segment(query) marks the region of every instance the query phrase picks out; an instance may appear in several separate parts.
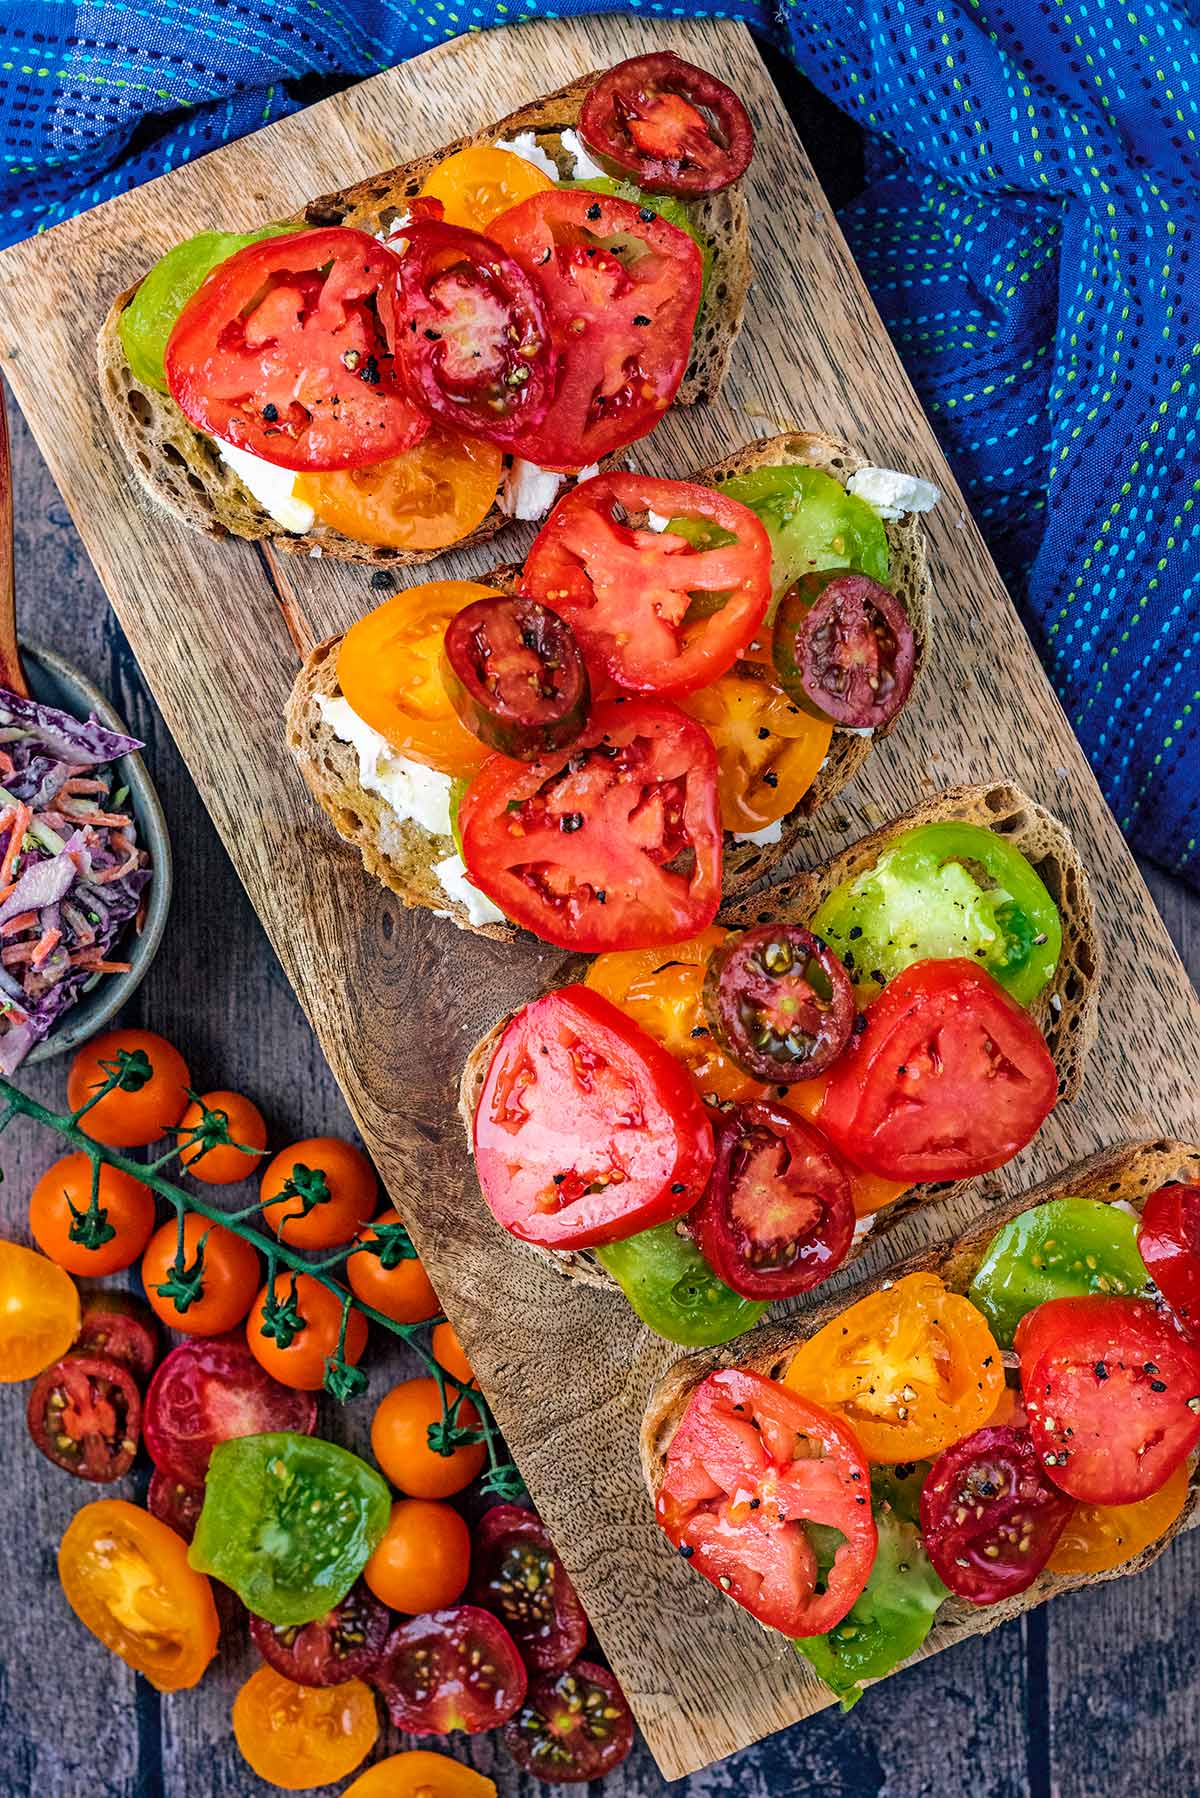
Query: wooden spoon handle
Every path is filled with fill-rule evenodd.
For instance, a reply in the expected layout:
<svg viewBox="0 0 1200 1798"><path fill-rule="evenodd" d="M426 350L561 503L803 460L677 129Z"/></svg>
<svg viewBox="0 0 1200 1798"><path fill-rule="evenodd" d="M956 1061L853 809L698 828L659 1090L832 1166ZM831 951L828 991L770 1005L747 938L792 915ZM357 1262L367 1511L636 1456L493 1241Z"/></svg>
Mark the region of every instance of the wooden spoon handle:
<svg viewBox="0 0 1200 1798"><path fill-rule="evenodd" d="M13 527L13 483L4 384L0 378L0 686L24 698L32 697L21 662L17 638L15 603L15 581Z"/></svg>

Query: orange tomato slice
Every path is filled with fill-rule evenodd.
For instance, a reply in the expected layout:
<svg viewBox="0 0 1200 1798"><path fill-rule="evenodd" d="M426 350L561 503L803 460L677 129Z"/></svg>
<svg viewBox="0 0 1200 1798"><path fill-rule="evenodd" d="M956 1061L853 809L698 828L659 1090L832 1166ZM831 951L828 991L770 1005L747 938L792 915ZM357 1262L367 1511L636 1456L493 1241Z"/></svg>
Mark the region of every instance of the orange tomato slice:
<svg viewBox="0 0 1200 1798"><path fill-rule="evenodd" d="M859 1218L874 1214L910 1189L903 1183L888 1180L859 1169L845 1162L856 1214ZM828 1074L791 1085L779 1103L820 1127L820 1111L829 1078Z"/></svg>
<svg viewBox="0 0 1200 1798"><path fill-rule="evenodd" d="M263 1780L284 1790L297 1791L342 1779L362 1763L378 1738L379 1723L374 1692L358 1678L322 1688L296 1684L267 1665L254 1672L242 1685L231 1709L234 1734L244 1759Z"/></svg>
<svg viewBox="0 0 1200 1798"><path fill-rule="evenodd" d="M497 147L471 146L444 159L427 178L421 190L422 196L439 200L444 207L443 222L486 234L493 219L529 197L552 189L557 185L549 176L512 151Z"/></svg>
<svg viewBox="0 0 1200 1798"><path fill-rule="evenodd" d="M497 1789L493 1781L462 1764L434 1751L412 1750L399 1753L375 1764L365 1772L343 1793L342 1798L497 1798Z"/></svg>
<svg viewBox="0 0 1200 1798"><path fill-rule="evenodd" d="M1185 1463L1176 1469L1161 1488L1141 1500L1117 1506L1077 1505L1047 1563L1048 1570L1061 1575L1074 1575L1107 1571L1128 1562L1161 1537L1180 1516L1189 1493L1189 1470Z"/></svg>
<svg viewBox="0 0 1200 1798"><path fill-rule="evenodd" d="M760 673L733 672L678 700L680 707L704 726L716 745L722 826L727 831L753 834L785 817L808 792L828 752L833 730L831 721L813 718L793 703L764 670Z"/></svg>
<svg viewBox="0 0 1200 1798"><path fill-rule="evenodd" d="M426 550L448 547L471 534L486 517L494 501L503 471L503 451L499 446L474 437L458 436L436 420L420 443L394 459L357 468L298 475L295 485L296 496L311 505L322 522L354 540L387 548Z"/></svg>

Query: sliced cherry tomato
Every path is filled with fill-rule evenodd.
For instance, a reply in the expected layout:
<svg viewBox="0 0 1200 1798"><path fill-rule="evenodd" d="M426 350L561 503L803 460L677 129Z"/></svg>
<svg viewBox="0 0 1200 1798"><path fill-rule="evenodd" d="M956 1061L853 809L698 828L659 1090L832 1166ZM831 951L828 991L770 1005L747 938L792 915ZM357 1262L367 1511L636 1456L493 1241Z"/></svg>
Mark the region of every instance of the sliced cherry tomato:
<svg viewBox="0 0 1200 1798"><path fill-rule="evenodd" d="M144 1146L162 1139L178 1124L189 1102L190 1072L182 1056L167 1040L152 1031L118 1028L93 1037L73 1058L68 1075L67 1098L71 1111L84 1112L78 1119L78 1127L93 1140L118 1148ZM96 1094L117 1074L121 1083L97 1099Z"/></svg>
<svg viewBox="0 0 1200 1798"><path fill-rule="evenodd" d="M511 918L545 941L581 952L639 948L683 939L711 925L720 901L723 844L717 805L715 752L703 730L666 701L607 701L595 707L588 729L570 751L525 765L494 755L469 785L459 810L464 859L472 881Z"/></svg>
<svg viewBox="0 0 1200 1798"><path fill-rule="evenodd" d="M440 161L424 182L420 194L441 201L445 223L486 233L495 218L529 197L555 189L555 180L514 151L498 146L473 145Z"/></svg>
<svg viewBox="0 0 1200 1798"><path fill-rule="evenodd" d="M189 1487L201 1487L216 1443L278 1430L311 1434L316 1424L316 1402L311 1396L281 1385L262 1370L240 1335L188 1339L171 1350L157 1369L146 1394L145 1435L147 1450L157 1469Z"/></svg>
<svg viewBox="0 0 1200 1798"><path fill-rule="evenodd" d="M575 631L591 670L627 691L673 695L689 693L725 673L762 624L770 598L771 547L764 527L751 511L719 492L699 485L634 474L601 474L574 487L555 505L527 556L523 581L528 592L563 615ZM688 535L648 528L643 519L651 513L720 532L718 547L695 546ZM692 610L698 600L704 609L699 617Z"/></svg>
<svg viewBox="0 0 1200 1798"><path fill-rule="evenodd" d="M391 1209L360 1230L346 1262L346 1278L356 1297L395 1321L406 1324L426 1321L440 1313L441 1303L414 1248L406 1229Z"/></svg>
<svg viewBox="0 0 1200 1798"><path fill-rule="evenodd" d="M204 1486L191 1486L175 1479L155 1467L151 1475L146 1500L148 1511L155 1517L167 1525L187 1543L192 1542L204 1502Z"/></svg>
<svg viewBox="0 0 1200 1798"><path fill-rule="evenodd" d="M363 1578L376 1597L393 1610L415 1614L446 1608L460 1599L467 1582L471 1553L470 1533L461 1515L448 1504L434 1500L407 1497L394 1503L385 1533L366 1564Z"/></svg>
<svg viewBox="0 0 1200 1798"><path fill-rule="evenodd" d="M1065 1576L1099 1573L1126 1564L1163 1537L1179 1517L1189 1499L1190 1483L1187 1464L1180 1464L1157 1491L1130 1504L1110 1506L1075 1505L1046 1566L1049 1571Z"/></svg>
<svg viewBox="0 0 1200 1798"><path fill-rule="evenodd" d="M354 1781L342 1794L342 1798L497 1798L497 1789L493 1781L444 1755L431 1751L411 1750L396 1754L374 1764Z"/></svg>
<svg viewBox="0 0 1200 1798"><path fill-rule="evenodd" d="M1023 1318L1014 1337L1032 1439L1051 1481L1081 1503L1118 1506L1135 1502L1158 1490L1200 1441L1200 1353L1151 1302L1137 1298L1092 1296L1051 1300Z"/></svg>
<svg viewBox="0 0 1200 1798"><path fill-rule="evenodd" d="M633 1716L613 1673L597 1664L580 1660L563 1670L535 1673L519 1711L503 1726L502 1741L517 1764L536 1778L552 1783L582 1783L606 1777L625 1761L633 1746L634 1730Z"/></svg>
<svg viewBox="0 0 1200 1798"><path fill-rule="evenodd" d="M150 1189L130 1175L102 1163L96 1170L87 1154L79 1150L54 1162L34 1185L29 1208L29 1228L42 1253L72 1274L98 1277L124 1269L140 1257L155 1226L155 1205ZM91 1209L94 1186L97 1209Z"/></svg>
<svg viewBox="0 0 1200 1798"><path fill-rule="evenodd" d="M443 684L441 669L445 632L453 617L472 602L494 596L491 589L470 581L439 581L403 590L357 621L344 636L338 655L338 683L351 708L401 755L455 776L472 774L483 764L487 753L482 744L461 724Z"/></svg>
<svg viewBox="0 0 1200 1798"><path fill-rule="evenodd" d="M1188 1335L1200 1333L1200 1186L1172 1184L1151 1193L1143 1208L1138 1236L1138 1249L1149 1273Z"/></svg>
<svg viewBox="0 0 1200 1798"><path fill-rule="evenodd" d="M359 1579L337 1605L324 1616L307 1624L278 1626L251 1614L249 1621L251 1639L266 1663L288 1680L307 1687L329 1687L368 1677L381 1661L392 1620L388 1610Z"/></svg>
<svg viewBox="0 0 1200 1798"><path fill-rule="evenodd" d="M754 131L743 103L725 83L669 51L632 57L605 72L586 95L580 115L580 137L605 165L633 177L644 191L694 197L722 190L741 178L753 157Z"/></svg>
<svg viewBox="0 0 1200 1798"><path fill-rule="evenodd" d="M704 726L716 746L722 827L738 835L754 835L789 815L809 791L828 753L833 731L831 720L817 719L794 703L764 669L751 672L748 664L681 698L680 707Z"/></svg>
<svg viewBox="0 0 1200 1798"><path fill-rule="evenodd" d="M401 1622L389 1638L382 1665L373 1677L396 1728L415 1734L479 1733L502 1724L519 1708L527 1688L527 1675L514 1641L498 1620L477 1607L462 1604Z"/></svg>
<svg viewBox="0 0 1200 1798"><path fill-rule="evenodd" d="M281 1240L303 1249L329 1249L349 1242L372 1215L378 1195L378 1181L370 1161L360 1149L340 1138L327 1136L304 1139L277 1153L263 1172L260 1189L264 1217Z"/></svg>
<svg viewBox="0 0 1200 1798"><path fill-rule="evenodd" d="M229 1091L215 1091L203 1095L187 1108L177 1128L185 1137L202 1129L206 1114L223 1120L231 1141L206 1147L203 1134L181 1153L181 1163L194 1178L206 1184L233 1184L250 1177L257 1171L267 1144L267 1127L259 1108L244 1095Z"/></svg>
<svg viewBox="0 0 1200 1798"><path fill-rule="evenodd" d="M421 441L397 457L351 469L297 475L293 490L296 498L310 505L322 522L354 540L387 548L418 551L445 548L472 534L492 509L503 472L503 450L498 444L458 433L435 421Z"/></svg>
<svg viewBox="0 0 1200 1798"><path fill-rule="evenodd" d="M1029 1016L990 975L963 958L918 962L896 976L862 1014L865 1021L830 1073L819 1122L841 1153L867 1171L908 1183L962 1179L998 1168L1028 1145L1054 1107L1057 1096L1057 1070L1040 1032Z"/></svg>
<svg viewBox="0 0 1200 1798"><path fill-rule="evenodd" d="M762 1301L794 1296L819 1284L843 1262L853 1239L855 1216L847 1174L827 1141L816 1129L777 1104L761 1101L728 1107L714 1115L715 1160L708 1187L691 1222L702 1254L722 1281L743 1297Z"/></svg>
<svg viewBox="0 0 1200 1798"><path fill-rule="evenodd" d="M891 1181L868 1173L847 1160L844 1164L849 1181L856 1217L861 1220L881 1210L907 1191L909 1182ZM820 1113L829 1076L825 1075L778 1089L778 1101L785 1108L819 1126Z"/></svg>
<svg viewBox="0 0 1200 1798"><path fill-rule="evenodd" d="M712 1131L703 1105L684 1067L599 994L578 985L552 991L524 1008L505 1028L485 1078L473 1126L476 1168L484 1198L499 1222L514 1236L550 1249L583 1248L621 1239L686 1213L702 1195L713 1163Z"/></svg>
<svg viewBox="0 0 1200 1798"><path fill-rule="evenodd" d="M936 1460L921 1491L920 1514L926 1549L937 1573L951 1592L977 1605L994 1604L1028 1590L1046 1565L1072 1511L1071 1503L1045 1476L1028 1430L989 1425L947 1448Z"/></svg>
<svg viewBox="0 0 1200 1798"><path fill-rule="evenodd" d="M591 697L587 671L572 629L558 613L525 596L496 596L474 602L452 617L444 638L443 684L463 725L489 748L519 760L531 761L571 746L586 728Z"/></svg>
<svg viewBox="0 0 1200 1798"><path fill-rule="evenodd" d="M141 1399L129 1369L120 1362L103 1356L72 1352L41 1373L30 1394L26 1419L35 1446L55 1465L89 1482L108 1483L127 1473L136 1455L141 1429Z"/></svg>
<svg viewBox="0 0 1200 1798"><path fill-rule="evenodd" d="M79 1293L69 1275L46 1257L16 1243L0 1238L0 1384L14 1383L37 1375L67 1352L78 1335L81 1317Z"/></svg>
<svg viewBox="0 0 1200 1798"><path fill-rule="evenodd" d="M783 1383L844 1418L872 1462L897 1463L930 1458L985 1424L995 1411L1004 1382L1003 1358L981 1314L967 1299L946 1290L941 1280L929 1273L913 1273L854 1303L804 1342L789 1365Z"/></svg>
<svg viewBox="0 0 1200 1798"><path fill-rule="evenodd" d="M701 293L702 257L692 238L645 207L592 191L557 189L528 198L492 221L489 233L546 290L552 338L562 356L555 398L543 422L512 446L521 456L546 469L578 471L651 432L675 397L687 367Z"/></svg>
<svg viewBox="0 0 1200 1798"><path fill-rule="evenodd" d="M519 1505L501 1503L486 1511L475 1530L470 1600L499 1617L515 1641L528 1669L536 1673L554 1673L566 1668L584 1649L588 1631L587 1617L544 1525L535 1513Z"/></svg>
<svg viewBox="0 0 1200 1798"><path fill-rule="evenodd" d="M164 365L170 393L187 418L202 431L287 469L317 470L353 467L397 456L417 442L428 427L428 414L405 393L395 364L397 329L397 257L366 232L329 226L250 245L217 266L183 308L168 341Z"/></svg>
<svg viewBox="0 0 1200 1798"><path fill-rule="evenodd" d="M183 1219L182 1238L176 1219L163 1224L149 1241L141 1263L141 1275L148 1302L160 1320L176 1331L195 1336L214 1336L233 1329L248 1312L260 1279L258 1256L252 1245L224 1226L209 1223L197 1213L188 1212Z"/></svg>
<svg viewBox="0 0 1200 1798"><path fill-rule="evenodd" d="M875 1553L877 1533L870 1503L869 1473L862 1451L846 1423L778 1383L751 1372L730 1369L708 1376L693 1393L669 1447L665 1477L655 1506L659 1524L692 1567L766 1625L791 1636L822 1635L845 1616L865 1586ZM807 1524L839 1530L843 1535L821 1590L817 1591L817 1561Z"/></svg>
<svg viewBox="0 0 1200 1798"><path fill-rule="evenodd" d="M102 1643L164 1693L196 1686L216 1652L220 1625L208 1579L188 1565L186 1544L173 1530L141 1508L122 1500L106 1499L89 1503L76 1513L63 1536L58 1553L58 1569L65 1596L76 1616Z"/></svg>
<svg viewBox="0 0 1200 1798"><path fill-rule="evenodd" d="M157 1360L159 1341L155 1319L147 1306L140 1300L121 1292L93 1291L84 1299L79 1333L73 1346L78 1352L111 1358L129 1367L139 1385L148 1380Z"/></svg>
<svg viewBox="0 0 1200 1798"><path fill-rule="evenodd" d="M404 1494L421 1499L444 1499L461 1492L481 1473L487 1457L482 1441L463 1441L442 1452L445 1443L439 1438L443 1423L444 1408L438 1382L432 1377L418 1377L400 1381L379 1401L371 1425L372 1453L387 1476ZM456 1428L466 1432L478 1432L480 1425L479 1414L469 1400L464 1399L456 1414Z"/></svg>
<svg viewBox="0 0 1200 1798"><path fill-rule="evenodd" d="M325 1689L296 1683L269 1666L257 1669L241 1687L232 1707L233 1730L240 1752L252 1770L271 1785L284 1790L299 1791L340 1780L360 1765L376 1742L379 1726L374 1694L364 1682L355 1678Z"/></svg>
<svg viewBox="0 0 1200 1798"><path fill-rule="evenodd" d="M253 1357L271 1378L300 1392L315 1392L323 1388L328 1365L337 1350L342 1322L342 1303L331 1290L309 1274L298 1274L286 1284L281 1276L274 1282L275 1298L290 1308L292 1301L304 1324L295 1334L268 1323L268 1309L272 1283L263 1287L253 1305L246 1323L246 1339ZM358 1309L350 1309L341 1356L347 1365L357 1365L367 1345L367 1321Z"/></svg>
<svg viewBox="0 0 1200 1798"><path fill-rule="evenodd" d="M780 682L797 703L846 728L880 728L891 723L907 700L915 672L915 638L904 606L891 591L864 574L833 569L803 574L782 596L773 627L773 661Z"/></svg>
<svg viewBox="0 0 1200 1798"><path fill-rule="evenodd" d="M711 956L702 995L708 1024L728 1056L754 1078L768 1083L789 1084L824 1073L840 1056L849 1041L857 1015L852 984L839 957L818 938L799 926L767 924L729 935Z"/></svg>

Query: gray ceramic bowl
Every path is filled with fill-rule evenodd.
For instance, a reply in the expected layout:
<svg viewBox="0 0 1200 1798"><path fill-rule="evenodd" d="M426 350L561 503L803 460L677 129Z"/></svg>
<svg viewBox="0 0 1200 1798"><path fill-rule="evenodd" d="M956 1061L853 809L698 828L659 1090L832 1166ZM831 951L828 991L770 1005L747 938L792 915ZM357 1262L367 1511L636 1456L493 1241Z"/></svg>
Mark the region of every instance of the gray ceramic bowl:
<svg viewBox="0 0 1200 1798"><path fill-rule="evenodd" d="M173 875L171 847L164 812L141 757L134 752L117 762L120 783L127 784L142 843L150 850L153 866L144 927L139 937L131 930L120 939L121 958L132 963L128 973L109 975L65 1013L48 1037L33 1048L25 1060L31 1064L74 1051L110 1022L141 983L160 945L170 904ZM107 699L56 653L21 641L22 659L34 698L85 720L91 713L110 730L126 735L131 734Z"/></svg>

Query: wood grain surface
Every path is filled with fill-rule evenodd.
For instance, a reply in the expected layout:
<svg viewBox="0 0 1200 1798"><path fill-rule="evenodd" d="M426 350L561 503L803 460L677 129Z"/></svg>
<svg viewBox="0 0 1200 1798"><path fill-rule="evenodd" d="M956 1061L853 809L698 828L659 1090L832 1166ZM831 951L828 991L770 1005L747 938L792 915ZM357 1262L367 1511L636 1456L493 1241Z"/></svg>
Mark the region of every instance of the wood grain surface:
<svg viewBox="0 0 1200 1798"><path fill-rule="evenodd" d="M1194 1070L1200 1015L1176 955L1076 746L851 263L816 181L748 37L734 25L673 26L619 18L533 26L459 40L117 200L0 257L0 356L151 687L395 1199L405 1214L665 1774L675 1777L783 1726L821 1702L787 1651L688 1577L653 1529L639 1479L635 1438L646 1391L670 1358L610 1295L568 1288L511 1246L480 1206L449 1102L464 1046L541 979L553 956L470 941L372 887L311 805L282 751L279 717L296 661L275 594L282 584L314 637L342 628L378 598L363 573L312 562L274 564L254 548L195 538L145 506L114 449L81 347L117 292L182 234L215 225L246 226L454 136L467 120L557 85L580 67L667 43L726 75L747 99L760 134L750 196L758 278L724 402L697 415L674 414L639 454L648 470L667 474L714 458L733 443L795 425L829 429L884 461L933 476L945 493L929 532L941 631L922 705L804 846L811 860L946 782L1010 775L1068 821L1093 872L1109 963L1102 1045L1081 1097L1005 1175L1013 1186L1115 1137L1200 1129ZM956 1224L944 1205L908 1223L885 1245L889 1258ZM448 558L438 570L458 576L482 569L480 559Z"/></svg>

